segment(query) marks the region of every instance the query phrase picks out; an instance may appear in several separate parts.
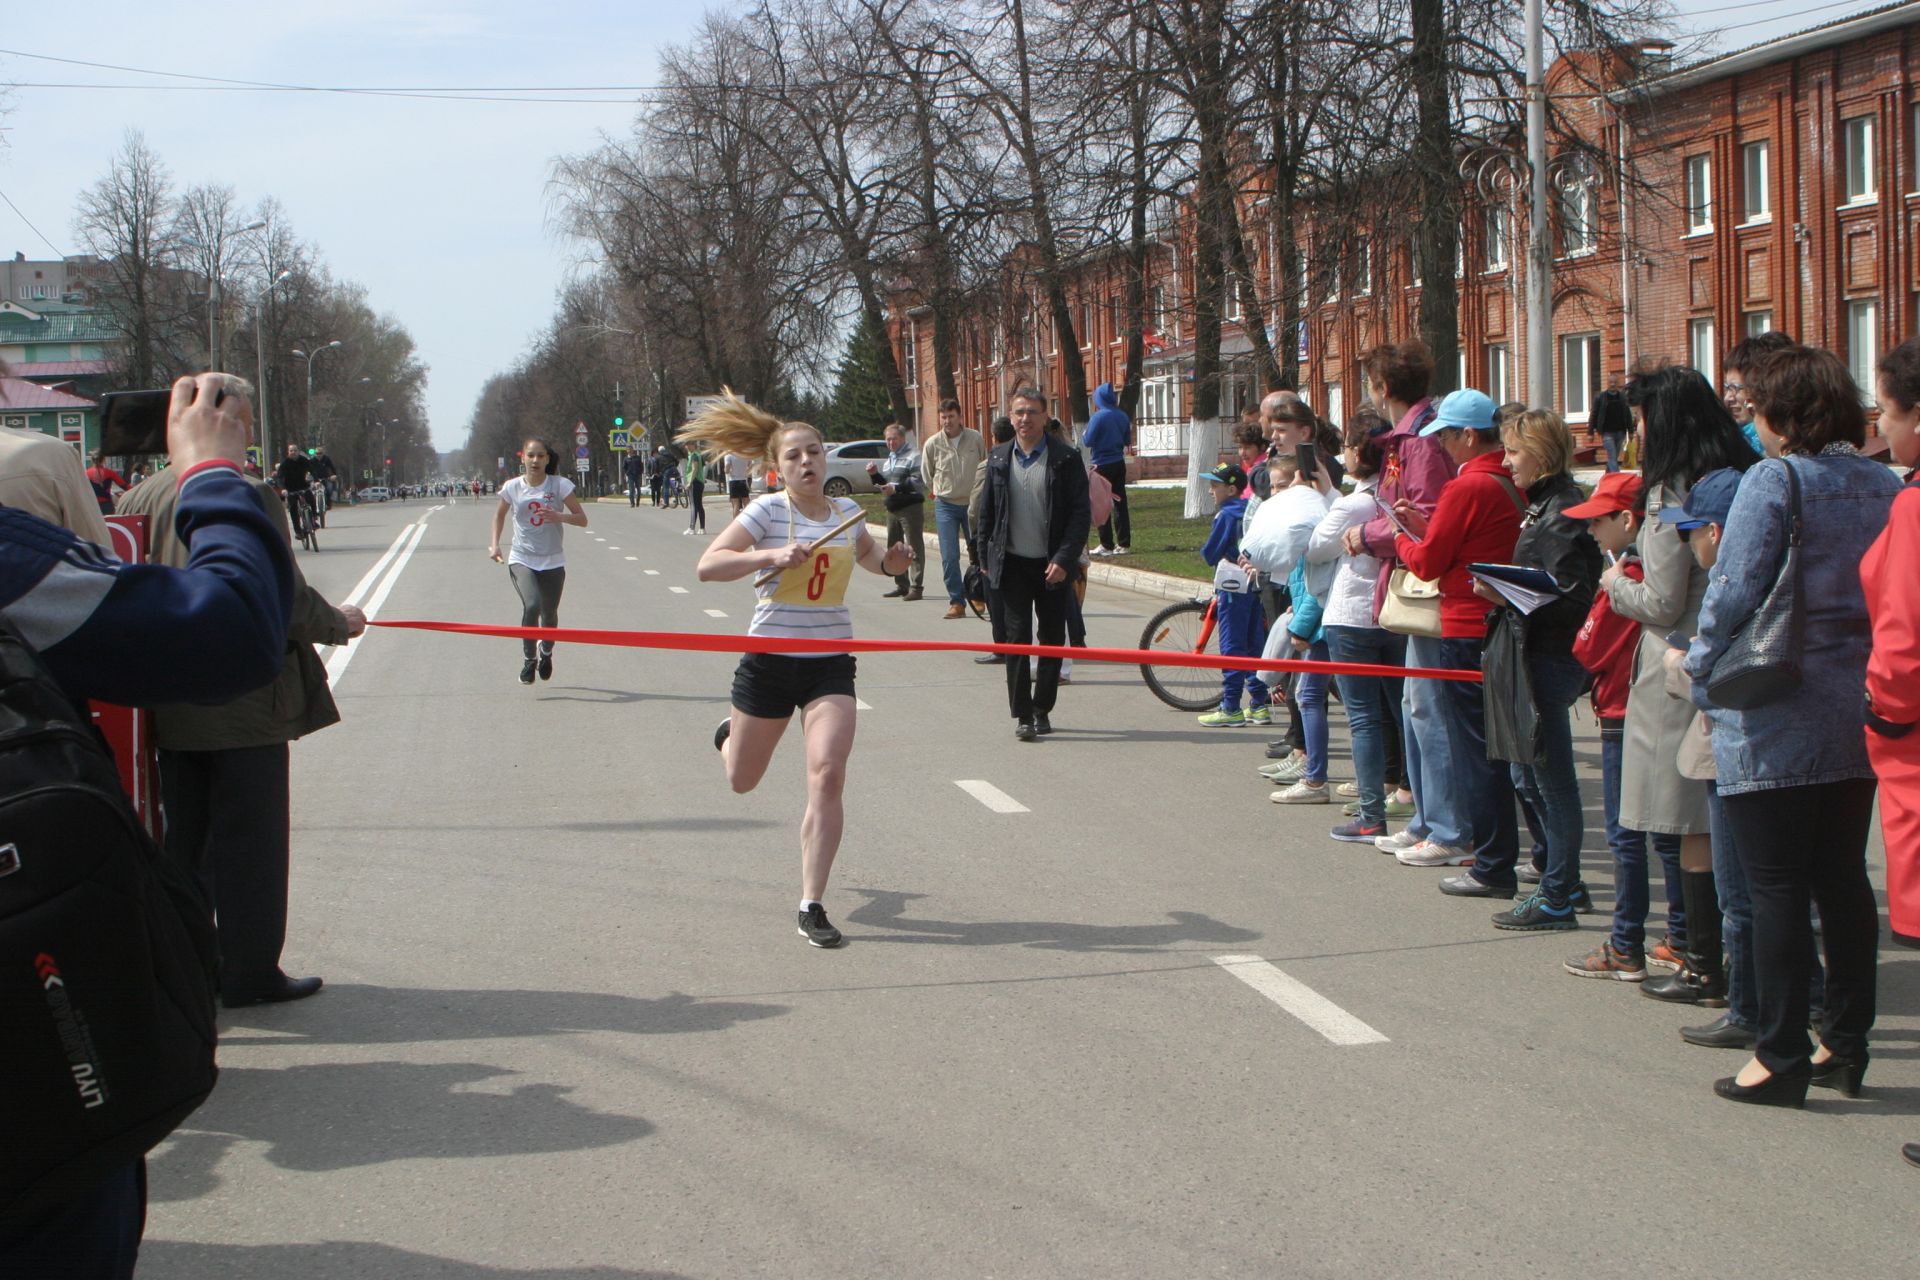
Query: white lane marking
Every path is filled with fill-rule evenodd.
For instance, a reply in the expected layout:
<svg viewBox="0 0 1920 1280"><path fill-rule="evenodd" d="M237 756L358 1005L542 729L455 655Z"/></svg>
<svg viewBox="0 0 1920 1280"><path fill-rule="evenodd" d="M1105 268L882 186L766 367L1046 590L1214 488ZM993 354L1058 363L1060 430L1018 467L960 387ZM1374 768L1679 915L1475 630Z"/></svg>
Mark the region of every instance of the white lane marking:
<svg viewBox="0 0 1920 1280"><path fill-rule="evenodd" d="M357 605L371 588L396 555L414 530L414 524L404 526L386 552L362 578L342 603Z"/></svg>
<svg viewBox="0 0 1920 1280"><path fill-rule="evenodd" d="M1264 959L1255 955L1226 955L1211 957L1215 963L1336 1045L1346 1046L1388 1042L1389 1038Z"/></svg>
<svg viewBox="0 0 1920 1280"><path fill-rule="evenodd" d="M674 586L669 588L671 593L680 594L689 594L689 589L682 587Z"/></svg>
<svg viewBox="0 0 1920 1280"><path fill-rule="evenodd" d="M637 556L629 555L624 557L628 562L637 561Z"/></svg>
<svg viewBox="0 0 1920 1280"><path fill-rule="evenodd" d="M617 546L610 546L607 548L611 551L619 551L622 549Z"/></svg>
<svg viewBox="0 0 1920 1280"><path fill-rule="evenodd" d="M956 785L994 812L1006 814L1031 812L1028 808L988 782L981 780L956 780Z"/></svg>
<svg viewBox="0 0 1920 1280"><path fill-rule="evenodd" d="M870 711L873 709L872 706L859 697L856 697L856 710Z"/></svg>
<svg viewBox="0 0 1920 1280"><path fill-rule="evenodd" d="M719 610L710 608L703 611L707 616L715 618L725 618L728 616L726 612Z"/></svg>
<svg viewBox="0 0 1920 1280"><path fill-rule="evenodd" d="M660 571L651 569L649 569L642 571L648 576L660 576Z"/></svg>
<svg viewBox="0 0 1920 1280"><path fill-rule="evenodd" d="M423 537L427 527L424 523L413 525L411 538L362 609L369 619L375 618ZM367 633L363 633L336 649L325 664L330 683L337 685Z"/></svg>
<svg viewBox="0 0 1920 1280"><path fill-rule="evenodd" d="M606 539L603 537L597 537L596 535L595 541L601 543L605 543Z"/></svg>

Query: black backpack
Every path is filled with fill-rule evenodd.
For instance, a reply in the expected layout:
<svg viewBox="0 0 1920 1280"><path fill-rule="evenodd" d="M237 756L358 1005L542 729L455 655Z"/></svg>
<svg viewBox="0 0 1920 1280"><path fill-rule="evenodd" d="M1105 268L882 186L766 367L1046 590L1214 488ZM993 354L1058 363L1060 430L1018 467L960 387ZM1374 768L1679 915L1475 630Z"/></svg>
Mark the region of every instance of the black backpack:
<svg viewBox="0 0 1920 1280"><path fill-rule="evenodd" d="M209 1095L215 1080L214 936L210 911L187 877L171 864L137 819L110 756L87 716L75 710L36 653L10 628L0 623L0 1029L0 1096L6 1110L0 1147L0 1234L33 1221L155 1146Z"/></svg>

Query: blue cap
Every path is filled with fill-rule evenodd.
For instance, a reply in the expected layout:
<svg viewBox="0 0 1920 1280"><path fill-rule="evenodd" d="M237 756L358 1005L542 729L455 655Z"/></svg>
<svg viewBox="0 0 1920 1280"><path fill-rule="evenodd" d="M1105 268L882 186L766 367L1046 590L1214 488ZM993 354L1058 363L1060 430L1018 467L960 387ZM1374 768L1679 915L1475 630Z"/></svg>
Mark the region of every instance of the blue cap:
<svg viewBox="0 0 1920 1280"><path fill-rule="evenodd" d="M1493 401L1482 392L1471 389L1461 389L1450 393L1441 400L1434 419L1419 432L1423 436L1429 436L1449 428L1483 431L1492 429L1496 410Z"/></svg>
<svg viewBox="0 0 1920 1280"><path fill-rule="evenodd" d="M1724 527L1741 481L1741 474L1730 468L1723 468L1708 473L1700 478L1691 489L1683 505L1669 505L1662 508L1658 518L1684 532L1708 524Z"/></svg>

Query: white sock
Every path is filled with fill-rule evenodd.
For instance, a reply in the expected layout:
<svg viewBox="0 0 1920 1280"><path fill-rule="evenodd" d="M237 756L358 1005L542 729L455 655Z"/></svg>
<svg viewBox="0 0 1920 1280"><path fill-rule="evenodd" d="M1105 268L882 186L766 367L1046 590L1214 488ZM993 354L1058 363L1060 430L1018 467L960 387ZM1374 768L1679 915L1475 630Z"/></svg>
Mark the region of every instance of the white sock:
<svg viewBox="0 0 1920 1280"><path fill-rule="evenodd" d="M807 900L803 899L799 905L799 911L804 914L813 907L824 905L814 900Z"/></svg>

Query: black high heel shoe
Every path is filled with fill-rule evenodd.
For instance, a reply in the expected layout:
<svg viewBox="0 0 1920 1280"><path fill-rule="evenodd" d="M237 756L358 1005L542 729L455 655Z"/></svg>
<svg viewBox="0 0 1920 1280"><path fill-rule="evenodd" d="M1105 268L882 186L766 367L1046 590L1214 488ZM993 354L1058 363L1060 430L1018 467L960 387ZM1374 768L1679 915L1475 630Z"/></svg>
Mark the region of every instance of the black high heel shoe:
<svg viewBox="0 0 1920 1280"><path fill-rule="evenodd" d="M1776 1072L1760 1083L1749 1086L1739 1085L1735 1076L1716 1080L1713 1091L1723 1099L1758 1105L1785 1107L1798 1109L1804 1106L1807 1090L1812 1078L1811 1063L1803 1063L1798 1070L1791 1072Z"/></svg>
<svg viewBox="0 0 1920 1280"><path fill-rule="evenodd" d="M1811 1085L1818 1087L1835 1089L1848 1098L1857 1098L1860 1094L1864 1076L1869 1063L1869 1054L1864 1050L1856 1057L1845 1057L1834 1055L1824 1062L1812 1063Z"/></svg>

